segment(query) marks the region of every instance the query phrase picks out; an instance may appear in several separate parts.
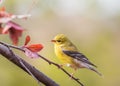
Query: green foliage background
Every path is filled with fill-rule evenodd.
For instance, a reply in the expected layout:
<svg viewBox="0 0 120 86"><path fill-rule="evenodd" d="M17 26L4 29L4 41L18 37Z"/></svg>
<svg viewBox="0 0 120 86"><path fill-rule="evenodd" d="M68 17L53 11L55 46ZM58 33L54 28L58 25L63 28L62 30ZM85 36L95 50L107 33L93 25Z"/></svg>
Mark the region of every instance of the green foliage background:
<svg viewBox="0 0 120 86"><path fill-rule="evenodd" d="M76 72L75 76L79 78L85 85L86 86L120 86L120 67L119 69L120 61L120 7L116 7L117 11L114 10L109 13L105 12L105 10L101 7L100 6L98 0L85 0L85 7L87 8L82 11L78 10L73 13L71 11L70 15L69 12L65 14L64 12L60 10L59 6L61 5L60 0L35 0L33 1L38 1L37 2L33 8L32 10L31 8L30 14L32 14L32 18L25 20L13 20L15 21L25 28L26 30L23 35L20 39L19 44L20 45L24 44L24 40L26 35L30 35L32 40L31 43L40 43L44 45L44 49L39 53L52 61L53 61L60 64L59 60L56 57L54 53L53 46L53 45L50 41L55 35L59 33L63 33L65 34L74 42L81 52L85 54L92 62L98 66L98 70L103 74L103 77L98 76L98 75L91 71L85 69L81 69ZM38 84L33 78L16 66L4 58L5 57L0 56L0 86L38 86ZM22 52L15 50L16 54L17 54L44 73L62 86L80 86L74 81L69 79L69 77L64 73L60 70L52 65L49 65L48 63L41 59L31 59L25 56ZM0 7L5 6L7 11L11 13L20 14L26 14L27 12L31 7L33 0L8 0L4 0ZM0 40L8 43L12 43L11 42L7 35L0 35ZM74 71L70 68L64 67L65 69L71 73ZM74 0L80 2L83 0ZM77 8L82 8L81 5ZM114 0L115 3L118 0ZM63 3L66 5L69 3ZM112 7L108 9L108 10L113 8Z"/></svg>

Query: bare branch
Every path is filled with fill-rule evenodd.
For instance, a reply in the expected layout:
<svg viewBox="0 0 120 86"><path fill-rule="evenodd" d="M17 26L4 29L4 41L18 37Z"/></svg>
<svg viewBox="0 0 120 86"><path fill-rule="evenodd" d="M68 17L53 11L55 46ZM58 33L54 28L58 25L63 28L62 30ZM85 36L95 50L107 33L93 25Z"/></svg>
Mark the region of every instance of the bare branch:
<svg viewBox="0 0 120 86"><path fill-rule="evenodd" d="M49 78L41 72L36 69L36 68L32 66L28 63L15 54L9 49L9 44L7 47L7 44L3 44L0 42L1 43L0 46L0 54L9 60L13 63L15 64L26 72L31 75L30 73L32 73L37 80L47 86L60 86L58 84L51 79ZM23 63L25 67L22 67L24 66L20 63L22 62ZM30 72L28 72L29 69Z"/></svg>
<svg viewBox="0 0 120 86"><path fill-rule="evenodd" d="M70 73L69 73L63 68L58 64L51 61L42 56L38 54L38 56L50 64L52 64L60 69L70 77L82 86L84 86L80 81L79 79L74 77L73 75L72 78ZM2 44L6 46L10 46L9 47L17 49L23 52L26 52L20 47L19 47L11 45L1 42L0 43L1 44Z"/></svg>

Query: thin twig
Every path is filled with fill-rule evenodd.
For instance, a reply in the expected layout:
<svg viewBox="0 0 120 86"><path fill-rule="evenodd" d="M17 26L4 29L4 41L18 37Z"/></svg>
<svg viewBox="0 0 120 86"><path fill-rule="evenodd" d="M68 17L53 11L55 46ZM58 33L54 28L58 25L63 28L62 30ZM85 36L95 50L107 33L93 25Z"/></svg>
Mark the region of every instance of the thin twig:
<svg viewBox="0 0 120 86"><path fill-rule="evenodd" d="M78 83L82 86L84 86L79 80L79 79L74 77L74 76L71 77L71 74L70 74L63 68L58 64L51 61L40 55L37 55L40 57L44 60L48 62L49 64L53 64L55 66L59 68L70 77Z"/></svg>
<svg viewBox="0 0 120 86"><path fill-rule="evenodd" d="M32 9L33 9L36 4L37 4L38 0L33 0L33 1L28 11L27 12L28 15Z"/></svg>
<svg viewBox="0 0 120 86"><path fill-rule="evenodd" d="M20 59L19 61L21 64L32 77L40 84L40 82L31 72Z"/></svg>
<svg viewBox="0 0 120 86"><path fill-rule="evenodd" d="M0 41L0 45L1 44L5 46L10 47L21 51L25 51L20 47L16 46L5 43Z"/></svg>

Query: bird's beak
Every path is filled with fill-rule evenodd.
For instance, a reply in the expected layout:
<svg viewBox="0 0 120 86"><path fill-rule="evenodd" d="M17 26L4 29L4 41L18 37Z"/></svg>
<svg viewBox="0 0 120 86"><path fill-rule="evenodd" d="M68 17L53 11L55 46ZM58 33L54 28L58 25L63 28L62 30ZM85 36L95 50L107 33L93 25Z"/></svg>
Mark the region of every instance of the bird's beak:
<svg viewBox="0 0 120 86"><path fill-rule="evenodd" d="M56 42L56 40L51 40L51 42Z"/></svg>

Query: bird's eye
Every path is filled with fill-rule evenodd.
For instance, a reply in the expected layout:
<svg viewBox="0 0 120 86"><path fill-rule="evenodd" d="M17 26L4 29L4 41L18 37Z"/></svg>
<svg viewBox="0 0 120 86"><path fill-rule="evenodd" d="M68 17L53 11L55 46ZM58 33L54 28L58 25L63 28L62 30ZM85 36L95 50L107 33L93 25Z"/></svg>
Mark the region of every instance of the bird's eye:
<svg viewBox="0 0 120 86"><path fill-rule="evenodd" d="M61 40L57 40L57 42L61 42Z"/></svg>

